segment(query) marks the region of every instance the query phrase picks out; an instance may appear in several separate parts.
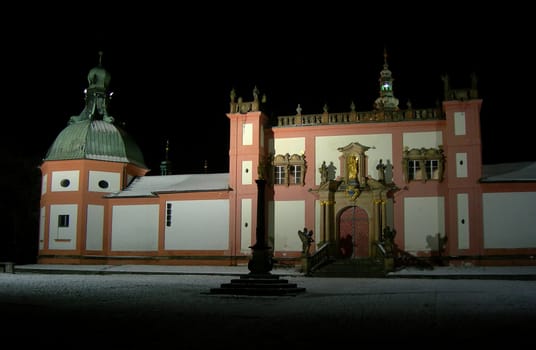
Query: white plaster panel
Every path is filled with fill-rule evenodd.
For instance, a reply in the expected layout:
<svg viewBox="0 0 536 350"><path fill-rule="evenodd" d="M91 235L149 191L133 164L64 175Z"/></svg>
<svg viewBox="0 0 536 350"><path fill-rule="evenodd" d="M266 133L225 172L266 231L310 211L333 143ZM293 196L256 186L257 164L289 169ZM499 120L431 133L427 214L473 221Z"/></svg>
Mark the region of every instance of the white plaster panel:
<svg viewBox="0 0 536 350"><path fill-rule="evenodd" d="M79 191L79 181L80 173L77 169L72 171L57 171L52 173L52 177L51 190L52 192L65 191ZM65 179L69 184L66 186L62 186L62 183Z"/></svg>
<svg viewBox="0 0 536 350"><path fill-rule="evenodd" d="M120 191L120 180L121 174L114 172L90 171L89 173L88 190L92 192L116 192ZM99 184L101 181L105 181L109 186L105 188L101 188Z"/></svg>
<svg viewBox="0 0 536 350"><path fill-rule="evenodd" d="M274 148L275 155L281 154L282 155L289 154L291 155L296 154L301 155L305 153L305 137L298 137L296 138L279 138L274 140L274 144L275 150Z"/></svg>
<svg viewBox="0 0 536 350"><path fill-rule="evenodd" d="M429 251L436 247L430 247L429 242L437 238L438 233L443 237L445 234L445 210L444 197L413 197L404 199L404 244L405 250L409 252L424 251Z"/></svg>
<svg viewBox="0 0 536 350"><path fill-rule="evenodd" d="M63 204L59 205L50 205L49 232L49 249L58 250L64 250L75 249L77 240L76 232L77 233L78 206L75 204ZM59 227L59 215L68 215L69 219L69 227Z"/></svg>
<svg viewBox="0 0 536 350"><path fill-rule="evenodd" d="M244 123L243 125L242 144L243 145L252 145L253 143L253 124L249 123Z"/></svg>
<svg viewBox="0 0 536 350"><path fill-rule="evenodd" d="M241 230L240 228L241 236L241 243L240 247L242 253L250 253L252 249L248 248L252 245L252 201L250 198L244 198L241 202Z"/></svg>
<svg viewBox="0 0 536 350"><path fill-rule="evenodd" d="M487 193L483 194L483 210L484 232L484 248L536 248L536 214L536 192L505 192L503 193Z"/></svg>
<svg viewBox="0 0 536 350"><path fill-rule="evenodd" d="M45 194L47 190L48 178L48 174L46 174L42 177L41 194L41 195Z"/></svg>
<svg viewBox="0 0 536 350"><path fill-rule="evenodd" d="M459 178L466 178L468 175L467 157L467 153L456 153L456 176Z"/></svg>
<svg viewBox="0 0 536 350"><path fill-rule="evenodd" d="M470 228L469 215L469 201L467 193L458 193L457 196L457 221L458 243L458 249L469 249L470 245Z"/></svg>
<svg viewBox="0 0 536 350"><path fill-rule="evenodd" d="M191 201L179 201L167 202L172 204L172 225L165 228L165 249L170 250L224 250L229 248L229 200L193 200Z"/></svg>
<svg viewBox="0 0 536 350"><path fill-rule="evenodd" d="M443 145L442 135L442 131L431 131L429 132L409 132L403 133L403 146L410 149L417 148L417 149L424 148L437 148L441 145Z"/></svg>
<svg viewBox="0 0 536 350"><path fill-rule="evenodd" d="M466 123L465 112L455 112L454 115L454 132L456 136L463 135L467 134L466 133Z"/></svg>
<svg viewBox="0 0 536 350"><path fill-rule="evenodd" d="M117 205L113 207L113 215L111 247L112 251L156 251L158 247L159 206L155 204L147 205Z"/></svg>
<svg viewBox="0 0 536 350"><path fill-rule="evenodd" d="M45 237L45 233L46 213L46 207L41 207L40 209L40 213L39 232L39 249L43 249L44 247Z"/></svg>
<svg viewBox="0 0 536 350"><path fill-rule="evenodd" d="M275 251L281 252L290 251L301 251L302 247L301 241L298 235L298 230L302 230L305 225L305 201L277 201L273 203L273 210L274 220L269 221L274 223L273 227L274 247Z"/></svg>
<svg viewBox="0 0 536 350"><path fill-rule="evenodd" d="M249 160L250 161L243 161L242 164L242 184L244 185L248 185L253 183L253 173L254 173L252 168L253 166L253 162Z"/></svg>
<svg viewBox="0 0 536 350"><path fill-rule="evenodd" d="M91 250L96 250L101 251L103 248L104 216L104 207L101 205L88 205L87 212L87 228L86 245L86 249Z"/></svg>

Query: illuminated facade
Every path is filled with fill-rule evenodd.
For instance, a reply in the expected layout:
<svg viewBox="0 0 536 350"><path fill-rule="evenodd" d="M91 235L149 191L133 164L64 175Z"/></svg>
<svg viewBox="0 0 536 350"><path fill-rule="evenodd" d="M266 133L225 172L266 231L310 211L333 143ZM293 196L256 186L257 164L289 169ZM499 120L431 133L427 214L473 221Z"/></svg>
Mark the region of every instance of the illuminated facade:
<svg viewBox="0 0 536 350"><path fill-rule="evenodd" d="M530 264L536 252L536 215L529 215L536 196L536 183L532 181L534 171L522 173L514 168L498 177L496 173L483 173L481 154L480 115L482 100L478 98L476 79L472 79L470 88L452 90L445 76L445 97L440 107L421 109L401 108L393 90L393 79L385 58L379 81L379 94L372 111L329 112L326 105L322 114L302 115L299 105L294 115L278 117L273 126L263 111L263 98L255 87L251 101L245 101L232 90L229 111L230 129L229 172L220 174L198 174L149 176L140 150L107 112L109 74L100 64L89 72L85 108L79 116L73 117L51 146L41 167L43 177L38 263L235 265L247 263L256 237L257 221L257 178L266 180L264 232L275 259L281 263L313 266L328 257L331 261L374 260L392 268L384 259L403 253L416 257L440 256L450 263L467 262L481 264ZM314 242L305 253L298 232L304 228L314 231ZM385 244L393 237L397 253L392 252L393 246Z"/></svg>

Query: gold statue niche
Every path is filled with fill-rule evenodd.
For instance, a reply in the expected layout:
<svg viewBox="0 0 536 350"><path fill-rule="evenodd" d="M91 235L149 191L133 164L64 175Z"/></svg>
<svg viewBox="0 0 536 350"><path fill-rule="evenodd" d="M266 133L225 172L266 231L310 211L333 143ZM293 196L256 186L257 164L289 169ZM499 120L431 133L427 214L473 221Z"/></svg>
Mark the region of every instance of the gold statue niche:
<svg viewBox="0 0 536 350"><path fill-rule="evenodd" d="M358 157L355 155L349 155L346 159L346 166L348 177L348 182L358 181L358 171L359 167L358 162Z"/></svg>
<svg viewBox="0 0 536 350"><path fill-rule="evenodd" d="M366 175L367 171L366 166L366 157L365 153L370 147L362 145L357 142L353 142L346 146L338 148L339 151L343 153L341 157L341 165L343 165L343 173L341 174L348 186L353 186L357 188L362 188L366 186Z"/></svg>

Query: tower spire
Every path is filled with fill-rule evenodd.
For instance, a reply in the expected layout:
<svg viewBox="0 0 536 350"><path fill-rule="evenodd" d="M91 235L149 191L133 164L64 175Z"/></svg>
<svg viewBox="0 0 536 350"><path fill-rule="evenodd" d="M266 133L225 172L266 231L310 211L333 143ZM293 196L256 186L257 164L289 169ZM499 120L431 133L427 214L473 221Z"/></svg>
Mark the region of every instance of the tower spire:
<svg viewBox="0 0 536 350"><path fill-rule="evenodd" d="M87 76L88 86L85 90L85 105L84 109L79 116L72 116L69 123L74 123L86 120L103 120L109 123L113 123L115 119L109 114L109 105L112 93L108 91L111 79L109 72L104 68L102 66L102 58L103 52L99 50L98 64L90 70Z"/></svg>
<svg viewBox="0 0 536 350"><path fill-rule="evenodd" d="M165 147L164 160L161 162L160 167L160 175L171 175L171 168L170 170L171 161L169 161L169 138L168 140L167 138Z"/></svg>
<svg viewBox="0 0 536 350"><path fill-rule="evenodd" d="M383 69L380 73L379 84L380 82L380 96L376 100L374 105L375 109L386 110L397 110L398 108L399 100L395 97L393 91L393 80L392 73L389 69L387 58L387 50L384 46L384 54L383 52L384 60Z"/></svg>

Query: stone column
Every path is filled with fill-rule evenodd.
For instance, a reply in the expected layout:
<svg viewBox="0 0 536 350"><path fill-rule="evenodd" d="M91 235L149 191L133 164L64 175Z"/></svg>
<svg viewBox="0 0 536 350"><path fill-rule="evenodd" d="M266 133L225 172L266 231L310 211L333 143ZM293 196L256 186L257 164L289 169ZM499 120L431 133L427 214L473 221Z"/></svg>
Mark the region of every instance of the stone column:
<svg viewBox="0 0 536 350"><path fill-rule="evenodd" d="M328 198L325 202L325 210L326 216L325 220L326 230L325 236L326 240L330 243L330 255L339 255L339 240L336 236L335 213L335 203L336 205L335 196L336 192L341 182L342 181L329 180L329 189Z"/></svg>
<svg viewBox="0 0 536 350"><path fill-rule="evenodd" d="M320 204L320 211L321 209L320 218L321 222L320 223L320 229L319 240L318 244L321 245L327 241L327 235L326 237L327 229L327 201L321 199Z"/></svg>
<svg viewBox="0 0 536 350"><path fill-rule="evenodd" d="M272 253L272 248L268 246L266 242L265 225L265 190L266 180L262 179L257 179L256 181L258 189L257 198L257 218L256 237L256 241L254 245L250 247L252 250L252 257L248 264L248 268L252 274L269 274L273 267Z"/></svg>

